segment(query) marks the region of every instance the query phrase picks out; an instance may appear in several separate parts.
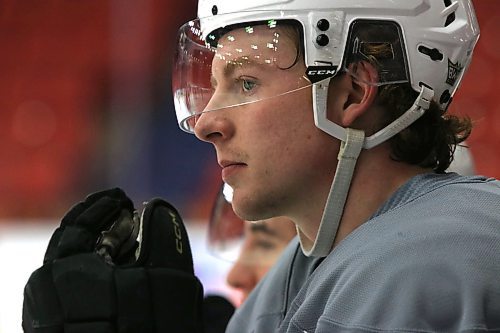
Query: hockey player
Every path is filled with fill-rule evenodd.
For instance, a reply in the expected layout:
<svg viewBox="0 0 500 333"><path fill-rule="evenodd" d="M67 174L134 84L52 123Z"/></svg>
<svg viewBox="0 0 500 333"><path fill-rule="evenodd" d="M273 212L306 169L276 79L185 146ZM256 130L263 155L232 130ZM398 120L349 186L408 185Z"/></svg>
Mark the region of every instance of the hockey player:
<svg viewBox="0 0 500 333"><path fill-rule="evenodd" d="M227 332L459 332L496 330L500 325L500 189L498 181L481 177L462 177L445 171L451 162L455 146L467 138L471 130L470 121L445 113L471 60L479 31L471 0L448 1L330 0L254 1L199 0L198 20L191 21L181 28L173 82L177 115L181 128L214 145L224 180L234 189L232 205L236 213L245 220L260 220L276 216L288 216L297 227L300 242L292 242L285 254L231 319Z"/></svg>

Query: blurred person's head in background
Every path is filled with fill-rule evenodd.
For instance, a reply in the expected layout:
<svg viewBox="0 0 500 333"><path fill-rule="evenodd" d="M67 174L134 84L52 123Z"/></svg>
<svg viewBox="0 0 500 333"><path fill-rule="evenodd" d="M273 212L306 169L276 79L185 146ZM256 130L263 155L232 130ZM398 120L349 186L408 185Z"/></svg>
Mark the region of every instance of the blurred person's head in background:
<svg viewBox="0 0 500 333"><path fill-rule="evenodd" d="M240 293L239 305L244 302L250 293L277 260L292 238L296 236L296 229L294 223L286 217L279 217L253 222L241 220L234 212L231 205L232 189L224 183L215 201L210 222L209 237L209 246L215 255L233 263L226 278L228 285Z"/></svg>
<svg viewBox="0 0 500 333"><path fill-rule="evenodd" d="M229 285L241 292L241 302L245 301L249 294L277 260L290 241L296 234L296 228L292 221L285 217L278 217L256 222L244 221L244 240L238 257L232 266L226 278Z"/></svg>

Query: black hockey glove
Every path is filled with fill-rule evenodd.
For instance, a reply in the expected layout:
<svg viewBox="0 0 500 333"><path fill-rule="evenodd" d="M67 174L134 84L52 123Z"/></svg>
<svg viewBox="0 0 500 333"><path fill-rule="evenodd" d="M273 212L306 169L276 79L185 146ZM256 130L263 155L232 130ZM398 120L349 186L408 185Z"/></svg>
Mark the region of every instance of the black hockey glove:
<svg viewBox="0 0 500 333"><path fill-rule="evenodd" d="M162 199L153 199L146 204L140 218L135 214L132 201L119 188L91 194L82 202L73 207L65 216L49 242L42 267L33 272L25 287L23 310L23 328L25 332L48 333L117 333L202 332L202 311L203 287L194 274L192 258L187 232L177 210Z"/></svg>

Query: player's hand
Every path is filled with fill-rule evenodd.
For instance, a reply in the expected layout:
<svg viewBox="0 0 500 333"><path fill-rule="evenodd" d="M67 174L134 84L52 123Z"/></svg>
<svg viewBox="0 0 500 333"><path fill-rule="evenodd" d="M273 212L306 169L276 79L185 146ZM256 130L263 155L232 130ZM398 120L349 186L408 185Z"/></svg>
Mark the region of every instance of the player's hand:
<svg viewBox="0 0 500 333"><path fill-rule="evenodd" d="M202 285L194 274L191 252L187 233L178 212L169 204L161 199L153 199L146 204L140 218L134 210L132 201L119 188L91 194L82 202L74 206L66 215L50 240L44 259L44 264L31 275L25 287L23 310L23 331L40 333L65 332L77 333L90 332L201 332L201 308L203 293Z"/></svg>

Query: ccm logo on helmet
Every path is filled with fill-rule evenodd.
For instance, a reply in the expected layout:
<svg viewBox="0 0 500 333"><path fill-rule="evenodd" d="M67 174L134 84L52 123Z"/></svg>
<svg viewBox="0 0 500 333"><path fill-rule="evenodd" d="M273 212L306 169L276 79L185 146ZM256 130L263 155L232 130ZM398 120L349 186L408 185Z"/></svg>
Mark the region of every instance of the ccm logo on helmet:
<svg viewBox="0 0 500 333"><path fill-rule="evenodd" d="M309 70L307 73L307 75L335 75L336 71L334 70Z"/></svg>
<svg viewBox="0 0 500 333"><path fill-rule="evenodd" d="M306 73L307 78L313 83L318 82L325 79L329 77L334 77L337 72L337 67L335 66L312 66L307 68Z"/></svg>

